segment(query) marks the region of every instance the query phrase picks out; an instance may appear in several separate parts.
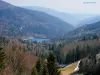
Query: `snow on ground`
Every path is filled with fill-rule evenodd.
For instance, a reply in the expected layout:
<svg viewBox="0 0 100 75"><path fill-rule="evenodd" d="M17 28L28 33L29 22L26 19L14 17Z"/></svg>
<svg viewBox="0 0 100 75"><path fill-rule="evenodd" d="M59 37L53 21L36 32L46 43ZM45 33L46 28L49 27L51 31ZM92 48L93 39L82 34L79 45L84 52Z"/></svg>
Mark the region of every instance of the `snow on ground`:
<svg viewBox="0 0 100 75"><path fill-rule="evenodd" d="M79 60L77 66L74 71L78 71L79 70L79 66L80 62Z"/></svg>

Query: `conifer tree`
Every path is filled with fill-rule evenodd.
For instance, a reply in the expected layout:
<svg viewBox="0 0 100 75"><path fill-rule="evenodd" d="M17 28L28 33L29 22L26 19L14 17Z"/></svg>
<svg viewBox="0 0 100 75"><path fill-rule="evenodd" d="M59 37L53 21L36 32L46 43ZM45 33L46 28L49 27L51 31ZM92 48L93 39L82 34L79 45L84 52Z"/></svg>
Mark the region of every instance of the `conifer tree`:
<svg viewBox="0 0 100 75"><path fill-rule="evenodd" d="M0 48L0 70L4 68L5 67L6 59L6 58L3 48Z"/></svg>
<svg viewBox="0 0 100 75"><path fill-rule="evenodd" d="M32 71L31 75L38 75L38 73L35 66Z"/></svg>
<svg viewBox="0 0 100 75"><path fill-rule="evenodd" d="M49 75L48 68L47 70L47 65L45 64L44 63L43 68L42 75Z"/></svg>
<svg viewBox="0 0 100 75"><path fill-rule="evenodd" d="M36 63L36 69L39 74L42 66L40 58Z"/></svg>
<svg viewBox="0 0 100 75"><path fill-rule="evenodd" d="M79 46L77 46L76 49L76 61L80 59L80 53Z"/></svg>
<svg viewBox="0 0 100 75"><path fill-rule="evenodd" d="M49 74L50 75L59 75L59 72L57 68L56 59L54 54L52 53L50 53L47 59L47 66Z"/></svg>

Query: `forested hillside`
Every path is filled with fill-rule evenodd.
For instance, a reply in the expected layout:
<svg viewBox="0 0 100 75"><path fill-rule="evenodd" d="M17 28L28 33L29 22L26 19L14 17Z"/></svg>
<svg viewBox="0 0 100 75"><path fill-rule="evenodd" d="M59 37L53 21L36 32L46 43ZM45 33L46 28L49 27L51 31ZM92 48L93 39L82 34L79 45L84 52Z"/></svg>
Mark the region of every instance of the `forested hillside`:
<svg viewBox="0 0 100 75"><path fill-rule="evenodd" d="M24 41L20 39L17 39L5 37L0 37L0 75L59 75L60 73L60 71L58 69L58 65L56 59L56 55L52 52L54 51L51 51L48 44L44 43L35 43L28 41Z"/></svg>
<svg viewBox="0 0 100 75"><path fill-rule="evenodd" d="M26 37L26 35L31 36L33 35L34 37L34 34L38 34L43 35L47 37L51 37L60 36L65 33L66 33L72 29L73 29L73 26L72 26L64 21L60 20L60 19L53 16L47 14L43 12L35 11L33 11L22 8L11 5L0 0L0 2L2 5L0 7L0 35L13 36L21 36L25 35Z"/></svg>
<svg viewBox="0 0 100 75"><path fill-rule="evenodd" d="M68 41L80 40L84 37L85 37L89 39L96 38L94 37L99 37L100 35L100 21L98 21L98 22L90 24L88 24L84 26L82 26L71 31L69 33L62 37L62 39L66 39L64 40Z"/></svg>

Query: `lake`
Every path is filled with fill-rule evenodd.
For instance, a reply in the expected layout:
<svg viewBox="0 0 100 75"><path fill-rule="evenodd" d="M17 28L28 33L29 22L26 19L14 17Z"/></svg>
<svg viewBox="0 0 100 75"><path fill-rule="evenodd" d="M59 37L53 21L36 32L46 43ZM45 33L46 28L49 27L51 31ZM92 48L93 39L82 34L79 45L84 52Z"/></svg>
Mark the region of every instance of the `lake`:
<svg viewBox="0 0 100 75"><path fill-rule="evenodd" d="M30 41L34 42L41 43L45 41L47 42L51 40L47 38L37 38L29 37L25 39L22 40L26 41Z"/></svg>
<svg viewBox="0 0 100 75"><path fill-rule="evenodd" d="M35 42L41 43L45 41L49 41L51 39L43 38L33 38L32 40L33 42L37 41Z"/></svg>

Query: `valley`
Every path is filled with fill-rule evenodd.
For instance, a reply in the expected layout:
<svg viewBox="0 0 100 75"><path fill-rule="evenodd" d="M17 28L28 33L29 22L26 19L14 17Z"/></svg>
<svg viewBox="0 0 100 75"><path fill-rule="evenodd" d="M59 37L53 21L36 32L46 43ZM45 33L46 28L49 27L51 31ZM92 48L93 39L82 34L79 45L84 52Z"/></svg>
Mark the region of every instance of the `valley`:
<svg viewBox="0 0 100 75"><path fill-rule="evenodd" d="M77 10L80 9L78 12L79 12L79 13L75 13L76 12L73 8L73 13L72 11L71 13L71 9L66 7L68 6L70 7L71 4L67 5L66 1L65 0L66 6L65 4L64 9L62 4L61 3L59 7L53 0L54 5L49 5L47 1L43 2L39 2L31 0L27 2L26 0L25 1L13 0L0 0L0 75L99 75L100 73L100 13L88 13L91 11L85 11L83 12L85 13L81 13L80 12L81 9L82 11L86 8L82 9L78 8ZM66 11L62 11L62 7L64 10ZM59 11L55 9L59 9L61 11ZM48 4L44 4L45 2ZM58 6L59 8L56 7Z"/></svg>

